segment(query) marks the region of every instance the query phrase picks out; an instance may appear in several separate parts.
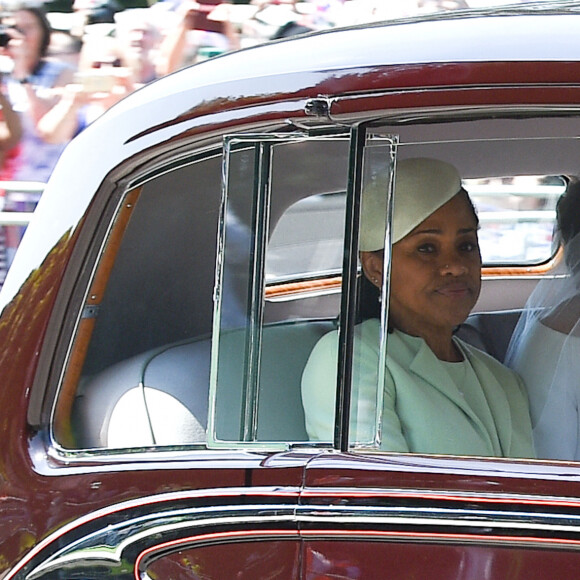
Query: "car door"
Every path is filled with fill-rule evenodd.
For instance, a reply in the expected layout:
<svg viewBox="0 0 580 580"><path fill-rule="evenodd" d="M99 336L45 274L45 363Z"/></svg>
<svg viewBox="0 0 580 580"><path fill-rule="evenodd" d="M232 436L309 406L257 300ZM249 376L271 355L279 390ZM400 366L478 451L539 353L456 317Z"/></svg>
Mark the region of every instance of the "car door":
<svg viewBox="0 0 580 580"><path fill-rule="evenodd" d="M554 572L565 577L573 574L578 562L578 506L572 482L575 467L536 462L533 458L489 458L397 453L381 449L381 372L385 358L378 360L374 433L358 431L358 399L352 385L354 328L361 318L360 273L357 257L358 229L357 205L361 190L382 172L389 177L399 158L421 153L456 158L458 163L474 159L497 172L528 162L514 153L525 149L529 155L546 155L538 170L563 161L549 158L546 151L554 146L554 135L527 135L530 124L520 125L514 134L505 120L501 132L481 141L451 136L447 126L445 138L408 141L403 128L401 138L387 137L376 125L355 127L348 137L349 157L348 187L344 196L344 215L339 225L344 260L334 264L334 275L319 268L318 277L300 288L284 283L256 282L255 272L268 279L268 266L281 268L276 260L267 261L270 254L283 251L275 230L287 217L295 228L294 218L303 212L315 212L316 205L295 207L282 216L269 237L271 216L261 207L253 207L252 245L246 253L253 262L244 295L247 323L245 359L235 367L242 383L236 405L245 428L236 425L230 439L247 440L244 445L269 446L262 437L266 392L275 383L264 379L265 369L273 359L268 347L270 306L275 304L279 311L315 292L320 306L334 296L334 311L317 310L336 320L340 352L336 366L327 370L336 381L333 433L325 440L306 439L292 446L320 451L307 461L296 516L301 542L301 569L303 578L406 578L413 577L458 578L485 577L543 578ZM226 368L231 362L229 349L219 342L228 335L225 328L218 337L214 379L214 445L224 444L220 431L220 374L224 375L221 356L227 357ZM555 191L546 191L545 213L531 214L524 209L520 217L527 224L536 219L538 232L544 231L544 220L553 218L554 199L563 192L561 180L546 180ZM502 218L514 219L514 215L487 215L496 209L481 206L483 227L498 228ZM382 308L374 308L383 325L385 342L376 346L385 357L388 350L386 299L381 297ZM529 268L553 256L554 246L546 242L541 260L524 252L515 259L531 262ZM268 158L281 143L271 136L255 136L265 141L262 150ZM304 264L316 250L316 245L305 244L309 251L294 271L308 271ZM233 136L232 152L249 148L247 140ZM388 295L389 255L386 251L384 290ZM243 407L244 393L249 389L254 406ZM473 191L486 179L466 180ZM386 210L397 201L386 192ZM492 264L496 252L495 245L485 257ZM227 256L228 219L223 229ZM283 407L290 416L294 407L285 401ZM220 280L227 279L227 260ZM534 185L522 195L534 196ZM487 159L478 156L484 151L491 156ZM288 350L279 365L291 356ZM250 374L241 370L253 365ZM274 197L276 189L265 188ZM493 197L493 183L487 191ZM390 229L384 230L387 243ZM262 173L270 176L269 166ZM318 225L316 217L309 223ZM526 236L527 226L520 228Z"/></svg>

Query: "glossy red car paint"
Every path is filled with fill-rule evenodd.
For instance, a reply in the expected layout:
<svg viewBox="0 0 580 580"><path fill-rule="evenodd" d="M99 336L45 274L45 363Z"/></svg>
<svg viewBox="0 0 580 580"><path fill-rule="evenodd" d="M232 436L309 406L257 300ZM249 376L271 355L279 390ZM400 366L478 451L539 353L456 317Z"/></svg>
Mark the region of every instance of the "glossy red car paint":
<svg viewBox="0 0 580 580"><path fill-rule="evenodd" d="M454 578L560 578L573 576L580 563L580 471L575 464L382 454L348 454L306 446L283 452L232 449L114 452L85 457L61 448L53 441L52 424L61 337L71 332L69 310L95 234L112 217L107 203L116 188L160 158L169 158L185 147L204 150L229 132L262 131L324 118L336 123L379 117L395 110L402 116L435 114L443 110L503 107L577 109L580 102L580 13L555 6L533 14L453 16L325 32L219 57L164 78L129 97L80 135L64 154L43 197L0 298L0 378L0 519L0 578L65 578L67 570L86 571L86 578L99 577L91 566L91 539L118 535L111 543L120 559L109 568L119 578L177 578L338 578L407 577Z"/></svg>

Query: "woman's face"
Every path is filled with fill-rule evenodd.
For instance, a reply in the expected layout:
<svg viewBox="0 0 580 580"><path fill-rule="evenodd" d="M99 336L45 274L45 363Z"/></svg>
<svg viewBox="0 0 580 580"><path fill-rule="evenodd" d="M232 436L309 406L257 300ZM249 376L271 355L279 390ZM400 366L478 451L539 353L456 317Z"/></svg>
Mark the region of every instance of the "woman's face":
<svg viewBox="0 0 580 580"><path fill-rule="evenodd" d="M38 20L34 14L26 10L19 10L14 13L13 18L13 25L19 35L11 44L20 44L26 47L28 55L40 58L40 54L43 37L43 30Z"/></svg>
<svg viewBox="0 0 580 580"><path fill-rule="evenodd" d="M389 319L391 325L411 335L424 337L439 333L448 333L465 320L477 301L481 285L481 261L477 233L477 222L469 203L464 194L458 194L436 211L400 241L393 245L391 275Z"/></svg>

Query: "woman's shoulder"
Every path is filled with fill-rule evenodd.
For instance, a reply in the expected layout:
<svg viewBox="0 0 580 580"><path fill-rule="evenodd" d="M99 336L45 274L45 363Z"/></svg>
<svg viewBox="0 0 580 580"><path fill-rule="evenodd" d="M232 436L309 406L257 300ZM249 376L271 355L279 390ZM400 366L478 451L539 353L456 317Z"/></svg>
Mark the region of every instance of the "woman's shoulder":
<svg viewBox="0 0 580 580"><path fill-rule="evenodd" d="M543 325L557 332L577 337L579 336L578 323L580 320L580 295L575 295L554 308L545 316L540 319Z"/></svg>
<svg viewBox="0 0 580 580"><path fill-rule="evenodd" d="M369 346L373 344L378 346L378 341L380 330L380 324L378 319L368 319L356 325L355 330L355 349L357 345L364 345ZM334 329L323 335L315 345L315 349L324 350L336 350L338 347L339 329Z"/></svg>

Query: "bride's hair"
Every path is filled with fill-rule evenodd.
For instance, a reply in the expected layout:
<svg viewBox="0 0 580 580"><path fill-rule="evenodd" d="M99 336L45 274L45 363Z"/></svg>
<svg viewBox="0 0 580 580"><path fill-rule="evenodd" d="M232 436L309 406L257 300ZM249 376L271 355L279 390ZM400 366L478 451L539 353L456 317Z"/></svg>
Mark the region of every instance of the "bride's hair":
<svg viewBox="0 0 580 580"><path fill-rule="evenodd" d="M559 198L556 206L557 226L557 232L561 241L564 245L580 232L580 179L574 177L569 180L565 193Z"/></svg>

